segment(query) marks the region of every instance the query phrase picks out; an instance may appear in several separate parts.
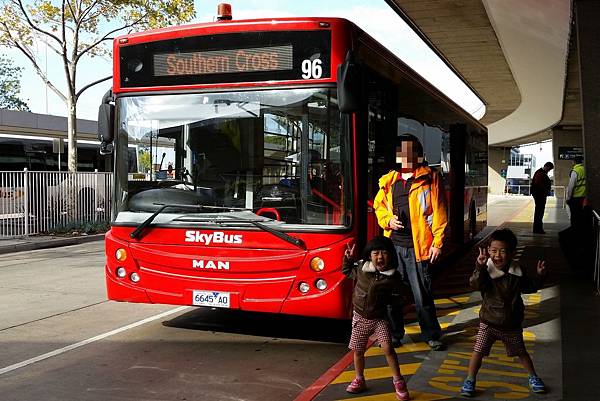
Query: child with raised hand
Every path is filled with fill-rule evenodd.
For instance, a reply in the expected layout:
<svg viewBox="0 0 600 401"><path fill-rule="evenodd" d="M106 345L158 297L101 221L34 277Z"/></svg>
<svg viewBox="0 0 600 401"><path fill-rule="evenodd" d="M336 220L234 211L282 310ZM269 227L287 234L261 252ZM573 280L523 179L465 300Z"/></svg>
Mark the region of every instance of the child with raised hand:
<svg viewBox="0 0 600 401"><path fill-rule="evenodd" d="M488 356L493 345L496 340L500 340L504 343L508 357L517 356L529 375L528 384L533 393L545 393L546 389L542 380L537 376L531 359L525 347L523 336L522 324L524 319L524 304L521 297L521 293L535 293L541 286L542 280L546 273L546 263L540 259L537 263L537 274L534 279L527 277L526 273L513 259L516 253L517 239L514 233L508 229L501 229L492 233L489 248L479 248L479 254L476 261L476 267L470 278L470 284L472 288L481 292L483 300L479 315L480 322L473 353L469 364L468 375L460 391L461 395L471 397L475 395L476 376L481 366L484 355Z"/></svg>
<svg viewBox="0 0 600 401"><path fill-rule="evenodd" d="M373 238L367 245L364 251L363 259L356 262L352 261L354 246L346 250L343 260L343 273L347 276L356 280L353 296L353 307L352 331L349 346L354 352L354 362L356 374L356 378L347 386L346 391L350 393L358 393L367 390L364 376L365 352L369 337L375 333L393 374L393 383L398 400L404 401L410 399L406 383L401 374L396 353L391 343L391 337L390 328L386 318L387 305L396 305L400 307L403 300L401 292L402 288L402 280L400 274L397 270L398 262L392 241L388 238L382 236Z"/></svg>

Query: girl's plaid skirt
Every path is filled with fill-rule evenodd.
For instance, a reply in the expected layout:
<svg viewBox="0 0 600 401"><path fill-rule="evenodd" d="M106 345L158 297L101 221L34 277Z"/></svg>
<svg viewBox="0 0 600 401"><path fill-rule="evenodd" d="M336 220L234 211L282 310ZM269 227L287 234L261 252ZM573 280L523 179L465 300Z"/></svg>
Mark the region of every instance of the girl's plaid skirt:
<svg viewBox="0 0 600 401"><path fill-rule="evenodd" d="M391 344L390 328L388 322L384 319L366 319L354 311L352 322L352 331L349 345L349 349L357 351L365 351L370 335L375 334L380 345Z"/></svg>

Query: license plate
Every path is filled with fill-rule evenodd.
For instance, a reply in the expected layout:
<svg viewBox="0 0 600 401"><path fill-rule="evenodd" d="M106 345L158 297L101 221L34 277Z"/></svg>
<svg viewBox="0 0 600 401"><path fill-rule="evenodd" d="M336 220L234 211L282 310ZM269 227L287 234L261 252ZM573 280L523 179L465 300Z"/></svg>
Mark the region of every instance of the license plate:
<svg viewBox="0 0 600 401"><path fill-rule="evenodd" d="M205 291L193 290L193 305L200 306L205 306L223 308L230 308L230 292L210 291Z"/></svg>

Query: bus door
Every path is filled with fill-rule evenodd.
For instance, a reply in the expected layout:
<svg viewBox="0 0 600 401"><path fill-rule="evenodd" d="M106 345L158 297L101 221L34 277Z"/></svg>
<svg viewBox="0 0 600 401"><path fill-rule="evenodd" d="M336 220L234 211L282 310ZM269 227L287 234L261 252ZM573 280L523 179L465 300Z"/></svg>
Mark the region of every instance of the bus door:
<svg viewBox="0 0 600 401"><path fill-rule="evenodd" d="M378 182L380 177L394 168L395 154L395 144L397 133L396 97L395 93L397 88L393 83L375 74L370 71L367 85L368 97L368 130L367 183L366 187L368 192L367 223L367 238L377 235L381 235L382 231L377 222L372 203L379 189Z"/></svg>

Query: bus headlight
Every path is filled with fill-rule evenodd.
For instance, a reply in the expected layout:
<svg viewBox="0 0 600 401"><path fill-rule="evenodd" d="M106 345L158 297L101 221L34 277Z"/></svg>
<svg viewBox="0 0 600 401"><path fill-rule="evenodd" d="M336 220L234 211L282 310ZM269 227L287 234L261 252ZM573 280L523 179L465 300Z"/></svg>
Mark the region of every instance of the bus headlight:
<svg viewBox="0 0 600 401"><path fill-rule="evenodd" d="M306 294L310 289L310 287L308 283L304 282L300 282L298 288L301 293Z"/></svg>
<svg viewBox="0 0 600 401"><path fill-rule="evenodd" d="M310 262L310 266L313 271L318 272L322 271L325 267L325 262L319 257L314 257Z"/></svg>
<svg viewBox="0 0 600 401"><path fill-rule="evenodd" d="M130 278L131 281L135 283L139 282L140 281L140 277L138 273L134 272L135 273L131 273Z"/></svg>
<svg viewBox="0 0 600 401"><path fill-rule="evenodd" d="M315 283L315 287L320 290L322 291L326 289L327 288L327 284L326 280L322 279L318 279Z"/></svg>
<svg viewBox="0 0 600 401"><path fill-rule="evenodd" d="M119 248L115 253L115 258L120 262L124 262L127 258L127 253L125 249L121 248Z"/></svg>
<svg viewBox="0 0 600 401"><path fill-rule="evenodd" d="M125 277L127 273L125 268L123 267L118 267L116 271L116 275L120 278L124 278Z"/></svg>

